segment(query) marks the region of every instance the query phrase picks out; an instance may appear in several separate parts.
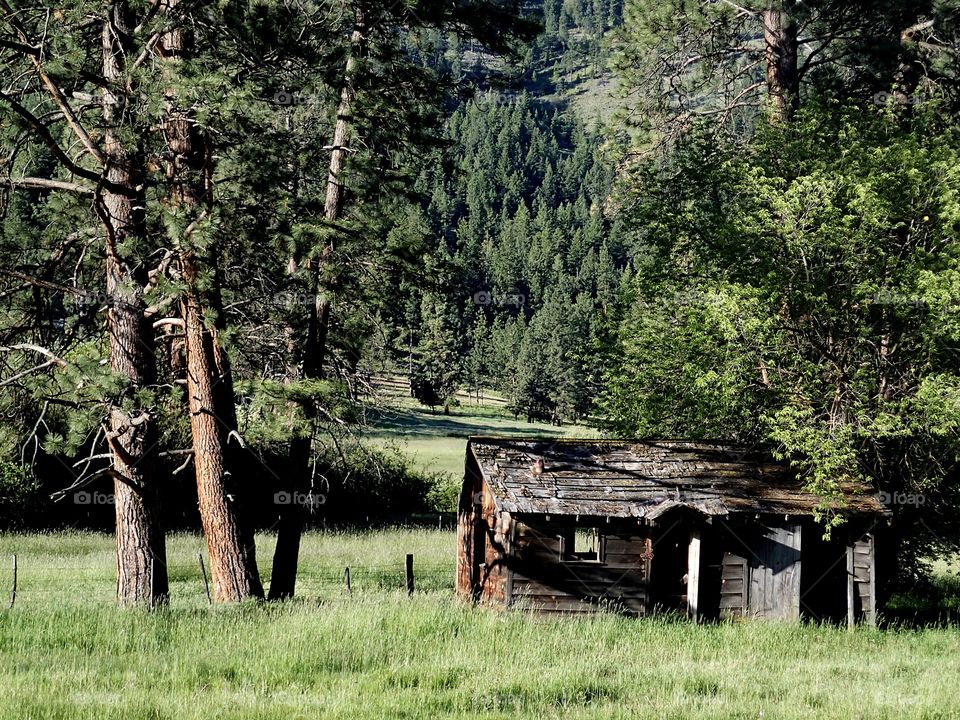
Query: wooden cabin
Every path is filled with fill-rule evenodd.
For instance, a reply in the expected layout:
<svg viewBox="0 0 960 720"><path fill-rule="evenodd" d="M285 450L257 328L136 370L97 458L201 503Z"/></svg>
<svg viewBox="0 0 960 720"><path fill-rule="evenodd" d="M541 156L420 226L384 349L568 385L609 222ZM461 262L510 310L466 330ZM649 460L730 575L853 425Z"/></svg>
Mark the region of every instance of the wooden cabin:
<svg viewBox="0 0 960 720"><path fill-rule="evenodd" d="M887 525L888 510L867 487L846 486L832 508L846 519L827 541L814 513L822 498L804 491L796 473L764 453L724 445L675 441L604 441L472 437L467 444L465 476L458 508L457 592L462 597L501 607L516 606L544 611L585 612L604 605L632 615L674 610L695 619L756 618L795 620L803 616L815 620L875 623L877 590L877 537Z"/></svg>

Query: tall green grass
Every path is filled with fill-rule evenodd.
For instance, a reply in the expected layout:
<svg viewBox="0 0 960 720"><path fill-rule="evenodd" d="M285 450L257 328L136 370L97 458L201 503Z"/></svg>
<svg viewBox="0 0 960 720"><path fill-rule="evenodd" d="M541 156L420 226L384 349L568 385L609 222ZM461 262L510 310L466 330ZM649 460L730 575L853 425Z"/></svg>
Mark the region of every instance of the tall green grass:
<svg viewBox="0 0 960 720"><path fill-rule="evenodd" d="M351 567L351 588L354 593L373 592L405 588L405 554L413 553L416 586L425 591L452 590L454 578L454 543L452 530L392 529L363 533L305 533L302 541L298 579L298 595L313 598L339 597L345 591L344 568ZM44 534L0 534L0 603L9 584L5 568L11 555L17 553L19 566L17 608L48 607L52 604L112 605L115 591L114 536L100 533L65 532ZM209 569L205 540L198 534L176 533L167 538L167 562L173 608L200 608L207 604L198 556L202 553L208 573ZM260 569L265 581L269 580L276 535L258 535L256 546Z"/></svg>
<svg viewBox="0 0 960 720"><path fill-rule="evenodd" d="M22 595L13 611L0 613L0 718L138 719L143 718L427 718L450 717L541 718L951 718L960 715L960 636L953 630L885 631L756 622L699 626L663 617L632 620L611 615L561 618L475 608L458 602L447 587L419 592L412 597L397 589L305 592L303 599L280 605L251 604L208 608L201 594L184 595L197 578L183 578L170 607L152 612L112 608L112 539L102 535L0 536L0 554L17 548L23 559ZM452 574L452 535L435 531L402 531L351 535L311 535L304 546L307 567L394 564L407 550L448 563ZM171 539L172 564L191 560L201 540L183 535ZM72 595L64 592L77 578L83 581Z"/></svg>

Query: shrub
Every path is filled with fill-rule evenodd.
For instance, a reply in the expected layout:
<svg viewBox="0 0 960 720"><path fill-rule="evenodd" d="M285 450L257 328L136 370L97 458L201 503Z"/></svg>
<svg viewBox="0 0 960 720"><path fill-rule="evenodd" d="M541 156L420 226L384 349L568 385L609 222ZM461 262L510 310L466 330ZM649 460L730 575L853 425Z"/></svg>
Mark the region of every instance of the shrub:
<svg viewBox="0 0 960 720"><path fill-rule="evenodd" d="M21 528L27 525L30 519L35 513L41 499L40 486L28 468L18 463L8 460L0 460L0 528L5 529Z"/></svg>

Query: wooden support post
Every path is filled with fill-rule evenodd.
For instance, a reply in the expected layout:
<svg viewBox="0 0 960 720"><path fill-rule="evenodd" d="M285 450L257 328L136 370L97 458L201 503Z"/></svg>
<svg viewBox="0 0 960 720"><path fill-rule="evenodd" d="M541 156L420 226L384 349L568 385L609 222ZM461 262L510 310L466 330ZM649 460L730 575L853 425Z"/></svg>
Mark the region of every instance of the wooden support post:
<svg viewBox="0 0 960 720"><path fill-rule="evenodd" d="M855 586L854 563L854 545L852 541L847 544L846 553L847 587L847 623L849 628L855 627Z"/></svg>
<svg viewBox="0 0 960 720"><path fill-rule="evenodd" d="M406 584L408 595L412 595L414 592L414 587L413 554L406 554Z"/></svg>
<svg viewBox="0 0 960 720"><path fill-rule="evenodd" d="M345 587L347 594L352 594L350 569L348 565L344 570Z"/></svg>
<svg viewBox="0 0 960 720"><path fill-rule="evenodd" d="M209 584L203 558L202 552L198 552L198 557L201 573L208 602L208 604L212 604L212 599L211 597Z"/></svg>
<svg viewBox="0 0 960 720"><path fill-rule="evenodd" d="M10 599L8 609L11 610L14 606L17 594L17 587L18 567L17 556L14 552L12 556L12 586Z"/></svg>
<svg viewBox="0 0 960 720"><path fill-rule="evenodd" d="M875 535L871 533L866 536L869 544L869 602L869 606L864 609L866 621L872 627L876 627L876 558Z"/></svg>
<svg viewBox="0 0 960 720"><path fill-rule="evenodd" d="M800 610L803 530L800 523L789 524L789 517L786 516L782 542L793 550L785 549L783 556L784 568L775 576L779 585L782 606L781 617L788 620L800 621Z"/></svg>
<svg viewBox="0 0 960 720"><path fill-rule="evenodd" d="M699 598L700 565L701 547L701 539L699 529L692 529L688 547L687 590L687 603L688 615L694 622L698 622L699 616L698 612Z"/></svg>

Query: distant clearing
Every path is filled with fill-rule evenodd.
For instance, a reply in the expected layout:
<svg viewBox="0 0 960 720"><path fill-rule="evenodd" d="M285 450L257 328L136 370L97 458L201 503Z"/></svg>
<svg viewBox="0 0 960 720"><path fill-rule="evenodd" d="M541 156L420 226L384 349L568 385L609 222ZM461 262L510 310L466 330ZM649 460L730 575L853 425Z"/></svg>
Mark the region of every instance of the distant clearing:
<svg viewBox="0 0 960 720"><path fill-rule="evenodd" d="M515 418L506 408L507 403L500 394L484 391L480 400L463 392L458 393L450 415L444 415L442 408L430 409L422 406L410 397L405 379L393 376L379 379L376 384L376 395L370 399L374 406L369 415L370 427L363 435L368 441L380 445L395 444L405 452L417 468L434 472L444 472L458 478L463 472L466 437L483 434L537 437L596 437L598 433L596 429L581 424L556 426L539 422L527 423L524 418Z"/></svg>

